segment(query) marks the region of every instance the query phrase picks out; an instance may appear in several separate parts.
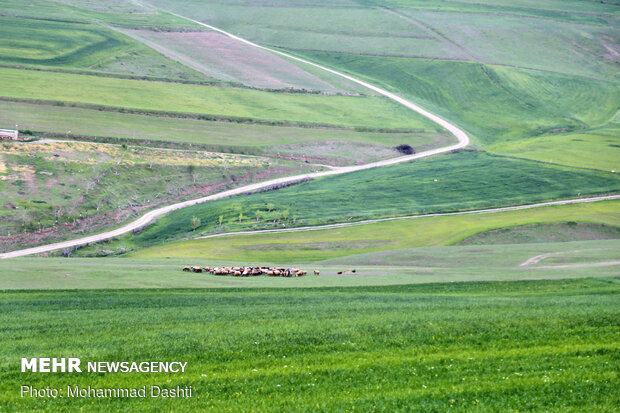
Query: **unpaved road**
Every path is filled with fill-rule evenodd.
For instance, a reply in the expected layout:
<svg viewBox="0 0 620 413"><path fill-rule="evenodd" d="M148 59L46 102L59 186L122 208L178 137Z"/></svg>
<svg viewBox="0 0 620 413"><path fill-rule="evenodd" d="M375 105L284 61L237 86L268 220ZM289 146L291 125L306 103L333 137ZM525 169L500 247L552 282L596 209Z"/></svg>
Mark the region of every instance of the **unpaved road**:
<svg viewBox="0 0 620 413"><path fill-rule="evenodd" d="M427 111L415 104L392 93L348 75L288 54L261 46L217 28L177 14L170 13L225 35L233 39L244 43L326 71L361 85L382 95L424 116L449 131L458 140L456 144L419 153L361 165L343 167L329 171L319 172L299 175L275 179L241 187L197 199L174 204L151 211L134 221L114 230L82 238L61 242L0 254L0 258L11 258L47 252L96 242L116 237L142 227L159 217L167 213L181 208L262 189L275 185L295 182L324 176L340 174L396 164L451 151L466 147L470 141L469 137L463 130L443 119Z"/></svg>
<svg viewBox="0 0 620 413"><path fill-rule="evenodd" d="M233 236L272 233L296 232L313 231L354 226L381 222L422 218L461 215L493 213L521 210L554 205L563 205L579 203L588 203L609 200L620 199L620 195L611 195L607 196L603 196L587 198L581 198L540 203L508 207L493 208L480 210L465 211L448 213L440 213L384 218L352 222L341 223L318 226L290 228L250 231L242 231L216 234L199 237L195 239L204 239L227 236ZM531 262L523 262L520 266L529 265ZM537 258L538 256L531 259Z"/></svg>

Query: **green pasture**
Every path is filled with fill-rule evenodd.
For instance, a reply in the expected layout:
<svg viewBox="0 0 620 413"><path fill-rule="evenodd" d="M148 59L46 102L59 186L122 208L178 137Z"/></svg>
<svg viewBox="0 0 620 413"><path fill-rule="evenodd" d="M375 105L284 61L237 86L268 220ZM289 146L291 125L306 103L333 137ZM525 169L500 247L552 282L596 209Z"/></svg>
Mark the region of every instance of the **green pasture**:
<svg viewBox="0 0 620 413"><path fill-rule="evenodd" d="M276 191L271 191L225 199L181 209L168 214L139 234L131 238L130 242L142 246L162 244L176 239L222 232L315 225L388 217L481 209L502 206L528 204L558 199L613 192L620 190L620 180L614 174L556 167L534 162L491 156L484 153L462 152L420 161L312 180ZM193 232L190 222L193 216L200 218L202 225Z"/></svg>
<svg viewBox="0 0 620 413"><path fill-rule="evenodd" d="M180 246L173 243L169 259L165 253L155 254L153 250L121 257L90 258L30 257L0 260L0 289L13 290L49 289L206 288L297 288L399 285L442 282L503 281L533 279L551 279L620 276L620 239L579 240L578 235L568 242L545 242L522 244L502 244L418 247L415 242L403 241L395 244L389 249L353 249L362 243L353 234L341 235L341 240L334 241L339 234L324 233L325 241L310 237L308 239L285 237L243 238L234 243L230 238L220 239L221 243L184 243L187 254L178 254ZM186 265L196 266L273 265L298 268L308 271L310 275L290 278L262 276L250 277L216 276L209 273L189 273L181 270ZM349 245L350 251L340 249L341 255L318 250L329 244L335 247ZM523 267L519 264L542 254L546 255L539 261ZM218 251L215 255L204 248L202 254L197 253L202 245ZM386 236L401 235L389 228ZM273 248L273 253L265 252L265 244ZM282 242L290 242L290 249L283 248ZM306 253L314 246L314 258ZM252 254L232 253L253 250ZM313 276L313 270L318 270L321 275ZM418 229L406 224L407 229ZM346 270L350 272L337 275Z"/></svg>
<svg viewBox="0 0 620 413"><path fill-rule="evenodd" d="M134 2L103 1L74 0L59 1L43 0L30 0L26 2L15 0L0 0L0 7L5 15L74 22L95 22L106 23L128 27L153 27L164 29L190 27L198 28L198 25L165 12L148 9L139 6L134 9L128 9L127 5Z"/></svg>
<svg viewBox="0 0 620 413"><path fill-rule="evenodd" d="M599 128L565 134L553 135L546 135L536 138L506 142L502 142L489 146L489 151L547 162L612 171L620 171L620 124L616 122Z"/></svg>
<svg viewBox="0 0 620 413"><path fill-rule="evenodd" d="M149 258L169 257L270 262L312 262L373 252L396 250L407 248L453 245L477 234L499 229L527 225L557 223L595 223L620 228L619 200L592 203L542 207L524 210L482 214L414 218L357 225L347 227L298 232L257 234L189 240L147 248L130 253L130 257ZM140 242L140 235L131 240L123 240L110 243L115 247L129 250L136 245L129 241ZM84 251L92 254L111 247L105 244L97 247L90 247ZM575 240L580 238L573 234Z"/></svg>
<svg viewBox="0 0 620 413"><path fill-rule="evenodd" d="M266 120L368 127L436 130L438 126L414 112L383 97L339 96L284 94L245 89L145 81L60 73L0 68L0 93L6 97L63 101L106 105L138 109L208 114L234 118L256 118Z"/></svg>
<svg viewBox="0 0 620 413"><path fill-rule="evenodd" d="M304 52L319 51L359 55L394 56L443 60L455 60L514 66L602 79L618 79L613 56L605 46L613 48L618 39L615 28L620 20L616 6L594 2L551 2L528 7L504 2L500 4L432 1L419 0L415 1L312 2L306 1L274 5L265 1L240 4L215 1L177 1L173 3L160 0L152 0L150 4L201 20L245 37L260 44Z"/></svg>
<svg viewBox="0 0 620 413"><path fill-rule="evenodd" d="M54 68L55 70L78 69L95 73L104 72L187 80L206 80L205 76L165 57L132 39L100 25L59 21L1 16L0 21L0 59L3 64Z"/></svg>
<svg viewBox="0 0 620 413"><path fill-rule="evenodd" d="M373 158L400 156L393 148L401 144L409 144L419 151L449 144L452 138L432 132L381 132L336 128L306 128L209 121L148 115L141 115L91 109L17 102L0 101L0 126L11 127L17 123L21 130L51 133L60 135L59 139L81 136L109 138L114 142L122 141L131 144L160 145L170 142L181 144L201 144L212 150L231 151L238 153L285 153L292 150L298 154L309 155L309 147L324 148L325 164L336 157L346 159L350 165L361 159L364 147L373 148ZM335 143L347 146L349 150L340 152L327 149Z"/></svg>
<svg viewBox="0 0 620 413"><path fill-rule="evenodd" d="M549 242L568 242L578 240L620 239L620 227L586 222L567 221L569 222L542 223L495 229L476 234L461 241L458 245L484 245L507 244L542 243Z"/></svg>
<svg viewBox="0 0 620 413"><path fill-rule="evenodd" d="M401 93L430 110L442 115L469 131L478 143L485 146L507 142L518 142L527 146L527 139L545 135L554 135L604 125L612 119L618 110L620 103L618 98L620 91L618 84L552 73L463 62L442 62L427 60L362 56L342 54L333 54L314 52L303 55L329 66L363 75L369 80Z"/></svg>
<svg viewBox="0 0 620 413"><path fill-rule="evenodd" d="M547 411L580 412L585 410L614 411L619 402L615 384L617 380L618 312L618 281L614 279L431 284L425 285L320 289L201 290L164 290L6 291L0 294L1 347L0 402L6 411L76 411L144 411L148 410L201 411L383 411ZM86 361L155 360L188 362L185 374L45 374L19 373L20 357L73 356ZM22 398L19 392L24 383L37 387L75 385L99 387L193 386L193 398L168 399Z"/></svg>

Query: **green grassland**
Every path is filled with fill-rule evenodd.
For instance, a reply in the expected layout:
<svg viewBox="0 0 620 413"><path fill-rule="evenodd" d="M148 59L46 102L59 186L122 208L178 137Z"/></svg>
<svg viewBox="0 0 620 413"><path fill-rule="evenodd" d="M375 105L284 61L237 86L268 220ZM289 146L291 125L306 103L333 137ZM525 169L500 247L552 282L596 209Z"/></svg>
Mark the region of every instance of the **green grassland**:
<svg viewBox="0 0 620 413"><path fill-rule="evenodd" d="M224 237L221 245L216 243L185 243L188 254L178 254L180 244L171 244L171 259L164 253L156 254L151 251L133 256L84 258L37 257L19 258L0 261L0 290L62 289L195 288L300 288L399 285L445 282L503 281L597 277L617 277L620 273L619 240L600 240L514 244L414 247L406 247L417 243L409 241L394 245L392 249L360 249L361 241L352 238L357 234L335 241L339 234L332 234L327 242L300 239L286 236L279 240L274 237L262 238L263 244L256 244L260 239L258 234L235 242ZM245 265L282 265L301 268L311 272L317 269L321 274L294 278L271 277L267 276L249 277L215 276L208 273L188 273L181 270L185 265L216 266ZM328 243L335 247L347 245L350 250L340 255L326 252ZM191 254L203 246L208 246L218 253ZM519 264L542 254L546 255L539 261L523 267ZM273 245L273 254L268 254L261 246ZM293 244L287 249L281 246L284 241ZM387 236L398 233L388 227ZM314 257L307 253L309 248L314 248ZM357 271L337 275L347 269ZM253 248L255 253L246 253ZM276 252L282 253L282 259Z"/></svg>
<svg viewBox="0 0 620 413"><path fill-rule="evenodd" d="M438 125L385 98L373 97L284 94L245 89L143 81L61 73L20 70L0 67L0 88L2 96L18 98L53 100L107 105L140 109L198 113L232 117L255 118L267 120L328 124L350 126L436 130Z"/></svg>
<svg viewBox="0 0 620 413"><path fill-rule="evenodd" d="M346 71L402 94L454 122L472 134L476 144L498 153L603 170L618 169L614 160L620 158L616 127L609 123L620 108L617 63L618 34L614 28L619 19L618 8L611 4L549 1L512 4L508 2L429 2L425 1L295 2L274 6L266 2L239 5L221 1L199 2L190 0L173 3L151 1L155 5L198 18L266 45L278 47L336 69ZM612 136L603 145L600 131L609 129ZM567 133L579 133L578 141L565 137Z"/></svg>
<svg viewBox="0 0 620 413"><path fill-rule="evenodd" d="M322 51L340 53L467 61L515 66L597 78L618 78L613 57L606 57L608 53L605 45L613 47L618 38L614 27L619 22L617 7L588 2L579 13L571 11L573 5L567 4L565 9L557 2L545 11L543 7L532 8L488 3L408 1L397 4L386 2L316 2L304 1L277 5L264 1L242 4L217 1L180 1L171 3L160 0L152 0L151 4L209 23L263 44L301 51Z"/></svg>
<svg viewBox="0 0 620 413"><path fill-rule="evenodd" d="M50 133L62 139L84 136L98 140L155 146L162 145L190 148L197 144L209 150L251 154L295 155L326 164L353 164L357 162L396 157L401 154L393 148L402 144L409 144L417 151L450 144L454 139L440 133L419 131L411 132L359 130L348 128L307 128L210 121L196 119L132 114L114 111L110 108L103 110L7 101L0 101L0 125L8 127L18 123L19 129L36 133Z"/></svg>
<svg viewBox="0 0 620 413"><path fill-rule="evenodd" d="M620 401L614 384L617 380L618 312L618 279L585 279L581 280L437 284L406 286L295 290L227 290L109 291L21 291L0 293L2 312L0 403L6 411L69 410L109 411L113 410L236 411L373 411L502 411L511 410L581 412L585 410L614 411ZM113 360L179 360L189 363L184 374L18 374L20 356L47 356L51 354L71 355L84 361ZM35 387L76 385L100 387L130 387L154 384L165 386L193 386L195 396L190 399L53 399L20 398L19 387L26 381Z"/></svg>
<svg viewBox="0 0 620 413"><path fill-rule="evenodd" d="M477 144L497 153L528 157L539 160L607 170L615 169L616 159L620 158L620 147L605 145L604 155L600 158L602 134L607 143L618 144L617 124L612 122L619 108L620 87L614 83L543 72L463 62L441 62L425 60L316 53L303 54L327 65L365 75L368 80L402 93L429 109L444 116L469 131ZM571 134L582 141L572 141Z"/></svg>
<svg viewBox="0 0 620 413"><path fill-rule="evenodd" d="M308 170L309 166L284 160L194 151L174 151L122 146L59 142L44 144L20 144L5 142L0 144L0 247L4 251L95 231L124 222L152 208L264 179L271 176L288 175Z"/></svg>
<svg viewBox="0 0 620 413"><path fill-rule="evenodd" d="M60 1L34 0L24 2L17 0L0 0L0 4L3 14L10 16L25 17L75 22L94 22L107 23L127 27L154 27L162 29L184 27L199 27L195 24L167 13L154 10L146 10L140 6L138 10L130 11L119 2L97 2L99 6L94 8L83 2L77 1L72 5ZM117 8L120 4L122 9Z"/></svg>
<svg viewBox="0 0 620 413"><path fill-rule="evenodd" d="M149 48L127 37L100 25L73 22L0 16L0 58L3 65L12 65L45 67L57 70L78 69L95 73L110 72L142 76L152 76L160 78L201 81L208 80L205 76L163 56Z"/></svg>
<svg viewBox="0 0 620 413"><path fill-rule="evenodd" d="M496 229L479 233L465 239L458 244L461 245L484 245L507 244L541 243L546 242L567 242L581 240L616 239L620 239L620 227L609 226L604 224L580 223L572 221L567 223L556 223L546 224L542 223L506 228Z"/></svg>
<svg viewBox="0 0 620 413"><path fill-rule="evenodd" d="M579 222L602 224L613 227L620 227L620 218L618 214L619 201L606 201L590 204L580 204L543 207L525 210L486 214L427 217L389 221L338 228L301 232L271 233L189 240L143 249L130 253L130 257L147 258L170 257L227 260L270 262L315 262L333 258L352 256L365 253L433 246L454 245L476 234L493 230L533 224ZM136 245L127 240L120 240L115 247L129 250ZM96 247L91 247L82 252L93 254ZM109 245L102 245L98 249L113 248Z"/></svg>
<svg viewBox="0 0 620 413"><path fill-rule="evenodd" d="M515 159L497 157L475 152L462 152L405 164L317 179L279 190L220 200L185 208L166 215L130 240L139 246L160 244L183 237L230 231L313 225L408 215L480 209L502 206L526 204L620 190L620 179L613 174L569 169ZM201 218L202 226L194 232L189 224L193 216Z"/></svg>
<svg viewBox="0 0 620 413"><path fill-rule="evenodd" d="M550 135L544 135L540 137L524 140L503 142L489 146L489 150L498 153L508 154L540 161L598 169L620 171L620 122L614 121L605 126L583 131L576 131L568 134Z"/></svg>

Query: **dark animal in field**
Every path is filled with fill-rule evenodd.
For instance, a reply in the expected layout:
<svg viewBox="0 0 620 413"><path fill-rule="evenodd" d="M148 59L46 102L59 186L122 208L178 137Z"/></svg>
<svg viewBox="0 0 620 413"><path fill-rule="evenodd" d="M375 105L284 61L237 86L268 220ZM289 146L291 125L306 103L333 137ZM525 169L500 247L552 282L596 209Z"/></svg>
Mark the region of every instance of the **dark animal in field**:
<svg viewBox="0 0 620 413"><path fill-rule="evenodd" d="M186 271L190 271L193 269L189 266L186 266L181 270Z"/></svg>
<svg viewBox="0 0 620 413"><path fill-rule="evenodd" d="M342 275L343 273L344 272L340 271L336 273L339 275Z"/></svg>
<svg viewBox="0 0 620 413"><path fill-rule="evenodd" d="M193 267L192 270L193 272L198 273L202 273L203 269L200 267Z"/></svg>
<svg viewBox="0 0 620 413"><path fill-rule="evenodd" d="M320 271L316 270L314 270L314 275L319 275L320 273Z"/></svg>

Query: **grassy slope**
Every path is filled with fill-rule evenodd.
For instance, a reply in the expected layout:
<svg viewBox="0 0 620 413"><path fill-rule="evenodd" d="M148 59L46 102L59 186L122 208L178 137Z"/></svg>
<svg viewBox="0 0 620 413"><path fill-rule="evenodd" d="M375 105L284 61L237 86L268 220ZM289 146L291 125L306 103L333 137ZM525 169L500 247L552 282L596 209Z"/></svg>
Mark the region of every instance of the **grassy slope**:
<svg viewBox="0 0 620 413"><path fill-rule="evenodd" d="M1 295L2 353L0 389L1 402L6 410L85 409L91 411L172 409L176 411L283 411L295 406L296 411L366 411L429 410L480 411L520 410L577 412L586 410L613 411L619 402L614 385L617 375L614 352L618 344L618 280L587 280L457 284L317 290L200 291L168 290L164 296L161 291L6 292ZM85 361L107 360L181 360L189 363L185 374L110 374L53 375L18 374L19 358L28 355L70 354ZM18 388L25 381L34 386L92 385L98 387L129 387L147 384L193 386L195 397L188 399L42 399L20 398Z"/></svg>
<svg viewBox="0 0 620 413"><path fill-rule="evenodd" d="M118 138L123 139L191 143L229 148L234 147L235 152L258 150L265 147L316 142L338 142L357 143L391 147L406 143L414 147L433 143L437 140L449 141L450 138L431 133L418 132L398 133L394 132L386 133L335 128L304 128L218 122L131 114L70 107L0 101L0 125L8 127L15 123L21 125L19 129L60 134Z"/></svg>
<svg viewBox="0 0 620 413"><path fill-rule="evenodd" d="M137 245L152 245L190 235L188 224L193 216L199 217L204 225L193 236L208 233L212 230L224 231L310 225L393 216L487 208L506 205L526 204L561 198L567 198L611 191L620 189L620 181L615 175L566 169L532 162L490 156L483 153L463 152L421 161L319 179L280 190L221 200L195 206L172 212L133 238ZM219 216L223 216L223 228L217 228ZM256 221L256 211L262 214L260 223ZM244 217L239 223L240 212ZM288 217L283 216L288 210Z"/></svg>
<svg viewBox="0 0 620 413"><path fill-rule="evenodd" d="M620 159L617 144L617 128L612 129L609 142L601 142L600 131L618 111L619 90L616 54L618 13L613 5L594 2L525 1L517 5L507 2L360 1L355 4L348 2L318 2L298 1L270 8L266 2L238 5L212 1L208 8L192 0L179 1L172 5L155 0L153 3L209 22L264 44L286 48L316 61L360 75L410 97L415 101L455 122L472 133L479 143L499 153L607 170L618 169L616 159ZM579 132L579 140L557 136L568 131Z"/></svg>
<svg viewBox="0 0 620 413"><path fill-rule="evenodd" d="M281 121L314 122L350 126L364 126L390 128L436 129L436 125L411 111L384 98L366 97L280 94L254 90L142 81L60 73L31 71L0 68L0 88L2 96L22 98L66 101L127 107L141 109L200 113L236 117L247 117Z"/></svg>
<svg viewBox="0 0 620 413"><path fill-rule="evenodd" d="M601 224L569 222L570 223L537 224L498 229L482 232L467 238L460 242L459 245L485 245L508 244L541 243L548 242L566 242L584 240L589 240L620 239L620 227L609 226Z"/></svg>
<svg viewBox="0 0 620 413"><path fill-rule="evenodd" d="M0 249L4 251L35 244L47 242L103 229L131 219L149 209L179 201L276 176L289 175L310 170L310 166L289 161L196 151L174 151L92 144L88 143L13 144L6 142L0 145Z"/></svg>
<svg viewBox="0 0 620 413"><path fill-rule="evenodd" d="M125 11L116 12L114 6L107 10L99 10L86 7L75 7L78 5L63 4L57 1L41 0L33 0L26 2L15 0L0 0L0 5L4 13L11 16L29 17L58 20L84 22L91 22L95 21L128 27L156 27L164 29L168 27L197 27L199 26L168 13L152 11L145 13L134 13Z"/></svg>
<svg viewBox="0 0 620 413"><path fill-rule="evenodd" d="M78 69L95 73L107 72L185 80L210 80L203 75L167 58L137 42L100 25L40 19L9 17L0 17L0 58L3 64L52 68L56 70Z"/></svg>
<svg viewBox="0 0 620 413"><path fill-rule="evenodd" d="M568 164L607 170L618 169L616 160L620 158L620 148L607 145L620 143L617 138L617 124L611 123L618 109L620 88L617 83L603 82L557 74L461 62L442 62L423 60L316 53L303 53L310 58L338 68L364 74L368 79L400 92L467 129L476 138L476 142L494 152ZM604 140L599 136L611 127ZM606 155L601 158L599 154L603 148Z"/></svg>
<svg viewBox="0 0 620 413"><path fill-rule="evenodd" d="M617 212L620 205L620 201L606 201L587 205L583 204L546 207L527 210L485 214L421 218L383 222L342 228L293 233L261 234L193 240L153 247L131 253L131 257L187 257L208 259L271 262L310 262L371 252L428 246L453 245L475 234L494 229L539 223L574 222L590 222L620 227L620 219ZM119 246L130 247L129 243L119 242Z"/></svg>

